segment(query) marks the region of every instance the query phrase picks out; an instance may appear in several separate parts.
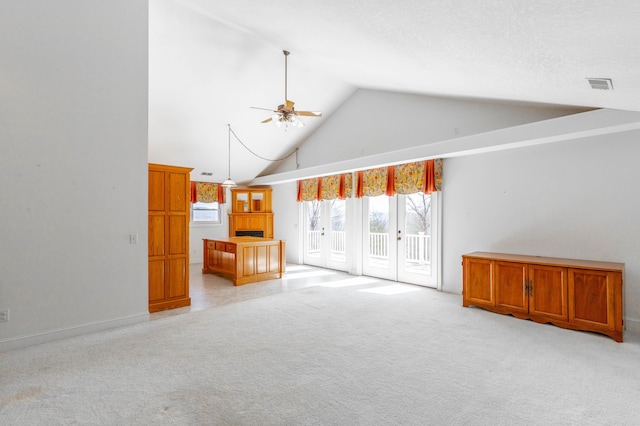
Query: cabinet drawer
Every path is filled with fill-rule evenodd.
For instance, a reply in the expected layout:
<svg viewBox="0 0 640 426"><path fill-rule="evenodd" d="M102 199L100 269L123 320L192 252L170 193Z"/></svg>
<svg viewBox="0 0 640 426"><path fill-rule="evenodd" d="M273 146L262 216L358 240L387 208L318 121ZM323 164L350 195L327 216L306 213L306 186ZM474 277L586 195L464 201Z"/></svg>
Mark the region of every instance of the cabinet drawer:
<svg viewBox="0 0 640 426"><path fill-rule="evenodd" d="M215 242L215 250L220 251L225 251L225 243L223 242Z"/></svg>
<svg viewBox="0 0 640 426"><path fill-rule="evenodd" d="M210 249L215 249L215 242L211 241L207 241L207 248Z"/></svg>
<svg viewBox="0 0 640 426"><path fill-rule="evenodd" d="M231 253L236 253L236 245L234 244L226 244L225 251Z"/></svg>

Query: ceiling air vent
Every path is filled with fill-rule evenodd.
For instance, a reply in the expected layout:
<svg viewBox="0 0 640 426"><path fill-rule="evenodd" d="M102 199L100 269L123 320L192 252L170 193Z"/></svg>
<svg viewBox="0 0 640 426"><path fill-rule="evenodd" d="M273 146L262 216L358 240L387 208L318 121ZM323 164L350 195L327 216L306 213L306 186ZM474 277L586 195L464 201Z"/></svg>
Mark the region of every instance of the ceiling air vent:
<svg viewBox="0 0 640 426"><path fill-rule="evenodd" d="M202 172L201 175L207 176L211 176L214 174L211 172Z"/></svg>
<svg viewBox="0 0 640 426"><path fill-rule="evenodd" d="M613 90L613 86L612 81L611 79L603 78L587 78L588 81L592 89L607 90Z"/></svg>

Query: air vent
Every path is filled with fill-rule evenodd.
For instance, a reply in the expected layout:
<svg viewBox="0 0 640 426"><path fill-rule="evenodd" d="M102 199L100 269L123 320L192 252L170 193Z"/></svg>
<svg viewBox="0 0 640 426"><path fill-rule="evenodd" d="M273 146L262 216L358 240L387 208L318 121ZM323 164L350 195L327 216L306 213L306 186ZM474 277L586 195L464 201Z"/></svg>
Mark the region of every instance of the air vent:
<svg viewBox="0 0 640 426"><path fill-rule="evenodd" d="M603 78L587 78L588 81L592 89L605 90L613 90L613 86L612 81L611 79Z"/></svg>
<svg viewBox="0 0 640 426"><path fill-rule="evenodd" d="M214 174L211 172L202 172L201 175L206 176L211 176Z"/></svg>

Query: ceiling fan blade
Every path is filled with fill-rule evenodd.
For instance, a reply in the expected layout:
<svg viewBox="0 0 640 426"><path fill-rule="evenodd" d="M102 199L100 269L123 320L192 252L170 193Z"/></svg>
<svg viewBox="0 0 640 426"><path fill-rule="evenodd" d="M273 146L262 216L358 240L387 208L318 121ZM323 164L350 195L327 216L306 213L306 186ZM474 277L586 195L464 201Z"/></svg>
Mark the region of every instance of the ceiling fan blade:
<svg viewBox="0 0 640 426"><path fill-rule="evenodd" d="M277 111L270 108L255 107L251 107L249 108L263 110L275 112Z"/></svg>
<svg viewBox="0 0 640 426"><path fill-rule="evenodd" d="M267 119L266 119L260 122L263 123L267 123L273 120L272 119L271 117Z"/></svg>
<svg viewBox="0 0 640 426"><path fill-rule="evenodd" d="M307 116L318 117L322 117L322 112L316 111L296 111L296 114L300 116Z"/></svg>

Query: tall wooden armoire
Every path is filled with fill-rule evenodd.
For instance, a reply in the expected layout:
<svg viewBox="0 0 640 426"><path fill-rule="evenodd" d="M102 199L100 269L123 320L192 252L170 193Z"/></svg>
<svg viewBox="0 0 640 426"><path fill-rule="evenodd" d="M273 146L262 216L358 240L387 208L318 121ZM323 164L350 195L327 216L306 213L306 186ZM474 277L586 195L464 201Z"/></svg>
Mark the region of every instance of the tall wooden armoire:
<svg viewBox="0 0 640 426"><path fill-rule="evenodd" d="M189 285L189 231L190 209L190 172L192 168L179 167L155 164L149 164L148 223L149 285L149 312L154 312L186 306L190 306Z"/></svg>

